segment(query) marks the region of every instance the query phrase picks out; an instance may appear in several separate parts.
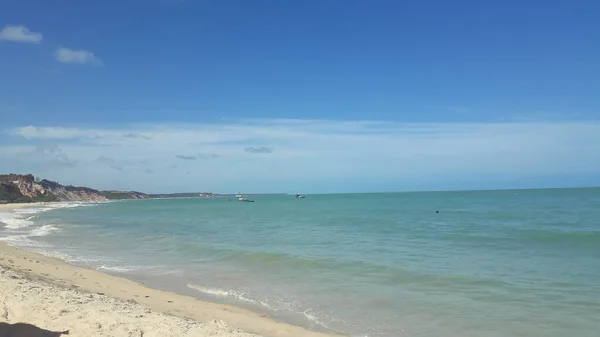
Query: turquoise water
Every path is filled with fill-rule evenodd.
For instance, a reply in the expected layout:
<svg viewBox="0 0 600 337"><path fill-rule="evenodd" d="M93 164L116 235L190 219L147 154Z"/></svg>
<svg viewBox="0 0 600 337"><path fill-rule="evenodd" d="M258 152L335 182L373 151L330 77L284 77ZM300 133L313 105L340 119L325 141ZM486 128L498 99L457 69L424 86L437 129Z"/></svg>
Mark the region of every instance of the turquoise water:
<svg viewBox="0 0 600 337"><path fill-rule="evenodd" d="M595 337L600 329L600 189L538 190L336 195L317 195L298 200L290 196L255 197L256 203L244 203L222 199L183 199L128 201L55 209L51 211L23 210L0 219L6 223L0 234L9 243L55 255L74 263L129 277L150 285L215 301L231 303L267 313L273 317L318 330L343 332L355 336L386 337L411 336L562 336Z"/></svg>

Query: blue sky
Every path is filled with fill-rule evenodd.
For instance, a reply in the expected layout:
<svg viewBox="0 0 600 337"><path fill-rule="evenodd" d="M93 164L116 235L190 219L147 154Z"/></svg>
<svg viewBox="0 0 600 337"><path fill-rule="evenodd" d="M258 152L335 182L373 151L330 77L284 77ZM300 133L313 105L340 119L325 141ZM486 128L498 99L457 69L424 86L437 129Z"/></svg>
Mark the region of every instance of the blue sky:
<svg viewBox="0 0 600 337"><path fill-rule="evenodd" d="M63 182L103 188L174 191L332 192L580 186L600 185L600 48L599 1L421 1L417 2L329 0L313 1L218 1L202 0L89 1L81 2L25 0L4 2L0 11L0 154L0 171L30 172Z"/></svg>

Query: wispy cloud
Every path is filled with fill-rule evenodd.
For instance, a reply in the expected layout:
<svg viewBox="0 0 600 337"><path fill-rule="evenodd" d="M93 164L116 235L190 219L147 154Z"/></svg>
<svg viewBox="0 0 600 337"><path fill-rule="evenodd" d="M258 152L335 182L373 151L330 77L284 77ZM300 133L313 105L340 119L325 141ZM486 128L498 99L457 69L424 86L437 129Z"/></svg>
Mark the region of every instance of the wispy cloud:
<svg viewBox="0 0 600 337"><path fill-rule="evenodd" d="M176 155L175 158L183 160L196 160L197 158L196 156L182 155Z"/></svg>
<svg viewBox="0 0 600 337"><path fill-rule="evenodd" d="M260 154L266 154L273 153L274 149L270 147L247 147L246 146L245 151L249 153Z"/></svg>
<svg viewBox="0 0 600 337"><path fill-rule="evenodd" d="M101 156L96 159L96 162L101 164L110 165L114 164L114 159L107 157L103 156Z"/></svg>
<svg viewBox="0 0 600 337"><path fill-rule="evenodd" d="M24 126L6 130L8 141L0 144L0 151L8 164L27 160L25 152L10 149L14 147L34 147L41 142L58 144L62 152L70 155L63 162L75 161L79 163L65 179L81 178L80 183L97 180L102 173L104 181L115 181L119 178L97 170L97 158L104 156L125 165L128 169L118 173L131 190L149 185L157 189L172 190L190 190L190 182L202 190L226 191L247 190L266 191L296 184L335 184L345 188L344 182L360 181L365 184L374 179L394 182L399 186L452 179L456 181L477 176L500 177L506 181L514 177L547 177L555 174L600 176L600 153L596 150L600 141L600 123L573 121L499 123L407 123L372 121L283 120L255 120L212 124L172 124L125 126L113 128L57 126ZM152 182L139 173L146 169L154 170ZM123 137L129 134L139 134L149 138ZM189 165L201 165L201 169L190 170ZM217 159L194 163L194 159ZM121 188L121 186L98 186L104 188ZM188 170L191 177L182 178ZM60 151L53 154L60 157Z"/></svg>
<svg viewBox="0 0 600 337"><path fill-rule="evenodd" d="M38 44L42 42L43 36L41 33L33 32L24 26L20 25L10 25L4 27L0 32L0 40L15 42L26 43Z"/></svg>
<svg viewBox="0 0 600 337"><path fill-rule="evenodd" d="M112 169L119 171L124 171L124 167L120 165L118 165L115 161L115 159L109 157L103 156L99 156L95 161L100 164L104 165Z"/></svg>
<svg viewBox="0 0 600 337"><path fill-rule="evenodd" d="M83 50L76 50L63 47L58 47L55 52L55 57L57 61L64 63L84 65L95 65L97 66L102 64L102 61L96 57L94 53L89 51Z"/></svg>
<svg viewBox="0 0 600 337"><path fill-rule="evenodd" d="M197 156L198 159L206 159L204 160L212 159L216 159L220 157L220 155L216 153L206 154L208 153L199 153Z"/></svg>
<svg viewBox="0 0 600 337"><path fill-rule="evenodd" d="M151 138L151 137L141 134L132 132L121 135L123 138L140 139L150 140Z"/></svg>
<svg viewBox="0 0 600 337"><path fill-rule="evenodd" d="M36 151L40 158L48 165L52 166L69 167L73 167L77 165L78 161L70 158L58 145L50 143L43 143L36 146Z"/></svg>

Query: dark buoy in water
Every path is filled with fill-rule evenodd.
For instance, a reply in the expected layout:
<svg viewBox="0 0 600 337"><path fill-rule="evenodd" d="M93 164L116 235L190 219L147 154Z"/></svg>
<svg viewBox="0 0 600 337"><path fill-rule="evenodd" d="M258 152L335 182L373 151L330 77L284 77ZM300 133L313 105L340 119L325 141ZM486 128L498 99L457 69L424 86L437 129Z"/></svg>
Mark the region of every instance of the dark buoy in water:
<svg viewBox="0 0 600 337"><path fill-rule="evenodd" d="M439 213L439 210L437 210L436 213Z"/></svg>

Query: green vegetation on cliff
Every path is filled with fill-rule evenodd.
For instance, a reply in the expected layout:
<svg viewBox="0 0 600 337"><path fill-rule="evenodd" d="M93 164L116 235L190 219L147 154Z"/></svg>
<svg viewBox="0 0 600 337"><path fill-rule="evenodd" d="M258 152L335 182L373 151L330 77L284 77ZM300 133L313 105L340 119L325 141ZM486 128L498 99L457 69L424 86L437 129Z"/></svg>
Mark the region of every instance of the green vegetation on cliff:
<svg viewBox="0 0 600 337"><path fill-rule="evenodd" d="M101 192L107 199L112 200L117 200L138 199L143 199L150 198L150 196L146 194L140 192L132 191L101 191Z"/></svg>

